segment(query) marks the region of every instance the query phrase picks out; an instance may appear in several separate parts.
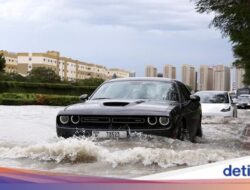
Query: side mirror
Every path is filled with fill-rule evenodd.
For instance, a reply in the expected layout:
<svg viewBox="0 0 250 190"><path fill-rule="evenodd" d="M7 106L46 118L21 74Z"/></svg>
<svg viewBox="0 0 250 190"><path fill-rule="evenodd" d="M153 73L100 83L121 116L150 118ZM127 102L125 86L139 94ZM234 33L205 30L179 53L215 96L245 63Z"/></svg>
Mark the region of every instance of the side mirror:
<svg viewBox="0 0 250 190"><path fill-rule="evenodd" d="M79 98L81 102L83 102L87 100L88 98L88 94L84 94L79 97Z"/></svg>
<svg viewBox="0 0 250 190"><path fill-rule="evenodd" d="M199 102L200 101L200 97L196 95L190 95L190 100L193 101Z"/></svg>

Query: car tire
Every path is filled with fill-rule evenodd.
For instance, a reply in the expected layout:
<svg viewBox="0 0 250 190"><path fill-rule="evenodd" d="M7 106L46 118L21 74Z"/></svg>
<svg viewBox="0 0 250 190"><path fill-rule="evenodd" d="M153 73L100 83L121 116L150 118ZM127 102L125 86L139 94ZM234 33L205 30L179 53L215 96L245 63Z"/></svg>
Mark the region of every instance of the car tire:
<svg viewBox="0 0 250 190"><path fill-rule="evenodd" d="M177 135L177 139L181 140L182 141L189 141L193 142L192 141L190 138L190 136L187 129L184 121L181 121L179 125L178 124Z"/></svg>
<svg viewBox="0 0 250 190"><path fill-rule="evenodd" d="M202 116L200 116L200 123L196 133L196 137L198 137L202 138L203 134L201 122L202 122Z"/></svg>
<svg viewBox="0 0 250 190"><path fill-rule="evenodd" d="M202 138L203 135L202 128L201 126L197 129L196 136Z"/></svg>

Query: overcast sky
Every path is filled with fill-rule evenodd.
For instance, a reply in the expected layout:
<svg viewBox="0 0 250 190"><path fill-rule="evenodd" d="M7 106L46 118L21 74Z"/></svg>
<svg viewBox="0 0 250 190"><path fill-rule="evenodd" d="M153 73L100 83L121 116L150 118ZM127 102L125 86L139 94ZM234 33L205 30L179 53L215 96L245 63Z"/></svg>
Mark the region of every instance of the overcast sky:
<svg viewBox="0 0 250 190"><path fill-rule="evenodd" d="M227 38L222 39L219 31L208 27L213 15L201 15L195 12L194 4L188 0L0 0L0 49L16 52L44 52L48 50L53 50L60 51L62 55L89 62L104 65L108 67L116 67L136 71L137 76L144 76L144 72L146 64L151 64L156 66L161 73L163 64L171 64L176 65L179 72L181 64L191 64L197 67L201 64L207 64L211 65L220 64L231 64L233 60L233 56L230 43Z"/></svg>

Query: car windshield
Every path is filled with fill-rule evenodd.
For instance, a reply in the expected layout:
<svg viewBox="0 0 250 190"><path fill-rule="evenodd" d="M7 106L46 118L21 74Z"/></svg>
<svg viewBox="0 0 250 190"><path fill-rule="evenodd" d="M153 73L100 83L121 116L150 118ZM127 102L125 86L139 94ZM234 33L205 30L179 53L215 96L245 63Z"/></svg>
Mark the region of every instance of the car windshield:
<svg viewBox="0 0 250 190"><path fill-rule="evenodd" d="M114 82L109 82L102 85L94 94L91 98L92 100L97 99L140 99L161 100L167 100L176 101L178 100L178 96L175 88L173 84L174 83L169 82L153 81L112 81Z"/></svg>
<svg viewBox="0 0 250 190"><path fill-rule="evenodd" d="M196 95L198 95L200 98L200 102L203 103L229 103L229 98L227 93L221 92L197 92Z"/></svg>

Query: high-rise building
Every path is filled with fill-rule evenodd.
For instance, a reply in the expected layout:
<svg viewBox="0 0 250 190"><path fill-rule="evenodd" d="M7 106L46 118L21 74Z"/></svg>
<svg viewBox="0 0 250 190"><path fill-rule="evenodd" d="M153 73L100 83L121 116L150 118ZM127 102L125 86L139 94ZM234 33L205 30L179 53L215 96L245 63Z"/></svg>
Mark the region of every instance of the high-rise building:
<svg viewBox="0 0 250 190"><path fill-rule="evenodd" d="M196 90L196 78L195 69L194 67L190 65L185 64L183 65L182 66L182 82L187 85L191 87L194 90Z"/></svg>
<svg viewBox="0 0 250 190"><path fill-rule="evenodd" d="M153 66L150 65L146 66L146 68L145 73L146 77L157 77L157 68L156 68Z"/></svg>
<svg viewBox="0 0 250 190"><path fill-rule="evenodd" d="M129 77L136 77L136 72L135 71L131 71L129 74Z"/></svg>
<svg viewBox="0 0 250 190"><path fill-rule="evenodd" d="M222 65L216 65L218 66L214 66L214 90L223 91L229 91L230 89L230 67Z"/></svg>
<svg viewBox="0 0 250 190"><path fill-rule="evenodd" d="M200 75L199 90L203 91L206 90L213 90L214 76L214 72L213 68L210 67L206 65L201 65L200 68Z"/></svg>
<svg viewBox="0 0 250 190"><path fill-rule="evenodd" d="M243 83L245 71L243 68L237 68L236 71L236 88L239 89L237 88L241 88L245 87L244 83Z"/></svg>
<svg viewBox="0 0 250 190"><path fill-rule="evenodd" d="M176 67L172 66L173 65L166 64L165 66L164 64L163 73L164 78L167 78L176 79Z"/></svg>
<svg viewBox="0 0 250 190"><path fill-rule="evenodd" d="M17 54L15 53L11 53L7 51L1 50L0 49L0 54L2 54L5 59L6 63L5 64L5 69L4 67L5 72L10 73L17 73Z"/></svg>

